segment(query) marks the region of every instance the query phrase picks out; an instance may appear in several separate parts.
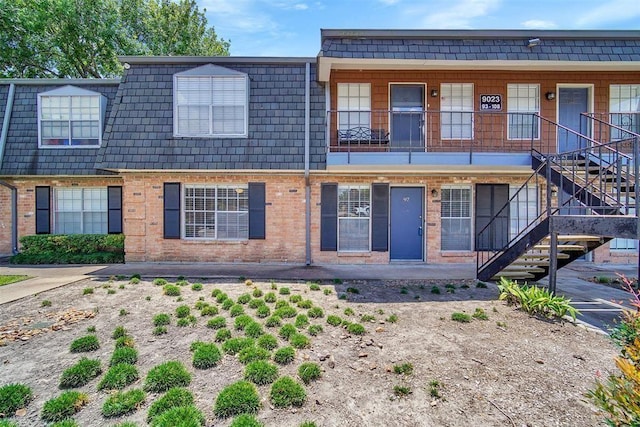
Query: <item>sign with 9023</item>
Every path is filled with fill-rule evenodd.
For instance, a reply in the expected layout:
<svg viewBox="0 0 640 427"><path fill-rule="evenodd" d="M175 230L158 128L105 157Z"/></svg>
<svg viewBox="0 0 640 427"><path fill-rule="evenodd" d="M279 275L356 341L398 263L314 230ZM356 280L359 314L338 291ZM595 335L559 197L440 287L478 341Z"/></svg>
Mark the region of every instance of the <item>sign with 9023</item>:
<svg viewBox="0 0 640 427"><path fill-rule="evenodd" d="M489 94L487 95L480 95L480 111L502 111L502 96L499 94Z"/></svg>

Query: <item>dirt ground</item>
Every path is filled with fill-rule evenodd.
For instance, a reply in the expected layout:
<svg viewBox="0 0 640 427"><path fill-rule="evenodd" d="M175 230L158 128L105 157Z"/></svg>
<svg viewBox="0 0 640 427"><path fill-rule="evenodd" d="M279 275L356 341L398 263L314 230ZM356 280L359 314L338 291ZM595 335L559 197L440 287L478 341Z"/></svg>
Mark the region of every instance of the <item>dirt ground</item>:
<svg viewBox="0 0 640 427"><path fill-rule="evenodd" d="M354 282L337 284L325 282L320 288L332 290L331 294L312 290L304 283L276 283L324 308L325 318L310 320L323 326L324 332L312 339L311 348L297 351L295 363L279 368L281 375L296 376L297 367L305 360L316 361L323 367L323 377L307 386L307 401L300 409L273 409L268 400L269 386L258 387L263 403L257 417L268 426L296 426L305 421L313 421L319 426L593 426L603 425L595 407L583 396L598 375L604 376L615 371L613 359L617 352L606 336L569 323L549 322L533 318L497 300L497 289L492 285L487 289L461 287L458 281L454 294L445 292L445 283L429 282ZM182 287L183 303L162 294L162 288L144 280L135 286L125 281L90 279L0 306L0 334L34 334L14 341L6 339L0 349L0 386L16 382L28 384L36 395L23 416L11 418L21 426L45 425L39 416L45 401L59 394L58 384L61 373L84 356L101 360L104 374L115 345L110 333L121 324L133 335L140 356L137 365L141 379L131 387L140 387L149 369L166 360L181 360L194 375L189 389L194 393L197 405L207 417L207 426L228 426L231 421L215 418L212 406L218 393L227 384L242 379L244 366L233 356L225 355L217 367L200 371L191 366L190 342L213 340L214 330L204 327L208 318L199 316L195 327L177 327L174 318L167 335L153 336L152 317L159 313L174 313L177 306L188 303L192 308L199 297L218 307L210 292L218 287L234 298L253 289L242 283L212 283L203 281L203 291ZM126 417L104 419L100 411L108 393L96 391L100 376L79 390L88 393L91 402L74 417L81 426L111 426L125 420L144 426L148 407L159 395L149 394L143 407ZM326 324L327 314L335 314L354 322L367 313L376 319L365 324L367 334L353 337L342 328ZM68 347L73 340L86 334L90 326L95 326L102 348L92 353L71 354ZM473 313L478 308L484 309L490 319L461 323L450 320L453 312ZM415 371L407 377L392 373L393 364L412 363ZM88 318L77 314L55 325L60 313L71 309L88 312ZM396 385L409 386L411 395L396 398L393 391ZM431 397L431 382L438 381L440 398ZM253 283L266 293L272 289L269 282ZM440 285L441 295L430 293L433 285ZM95 293L83 296L83 288L94 287ZM385 321L393 313L399 318L395 324ZM348 306L356 313L350 317L343 314ZM41 307L43 299L51 301L51 307ZM356 288L360 293L346 293L347 288ZM44 333L33 333L36 328L44 328ZM277 330L264 329L277 336ZM338 299L343 293L349 300ZM129 314L120 316L122 308ZM231 319L223 309L221 314Z"/></svg>

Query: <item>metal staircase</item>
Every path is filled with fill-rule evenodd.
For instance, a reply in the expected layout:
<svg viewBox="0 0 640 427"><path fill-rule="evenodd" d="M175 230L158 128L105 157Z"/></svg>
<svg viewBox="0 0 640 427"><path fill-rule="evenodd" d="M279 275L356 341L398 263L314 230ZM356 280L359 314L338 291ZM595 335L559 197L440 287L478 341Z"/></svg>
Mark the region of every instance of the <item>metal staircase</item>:
<svg viewBox="0 0 640 427"><path fill-rule="evenodd" d="M555 128L557 135L563 134L583 148L561 153L543 153L531 147L533 173L510 199L476 235L476 247L492 249L477 252L477 277L481 280L494 280L500 277L535 281L549 275L550 288L555 292L555 272L560 268L583 256L615 237L637 239L638 217L636 213L639 186L638 162L633 162L640 147L640 136L590 115L588 119L597 125L599 140L604 136L621 137L607 142L601 142L540 117L537 118L548 128ZM537 195L544 195L541 212L532 212L520 206L530 206L532 187ZM505 232L505 217L509 218L509 231Z"/></svg>

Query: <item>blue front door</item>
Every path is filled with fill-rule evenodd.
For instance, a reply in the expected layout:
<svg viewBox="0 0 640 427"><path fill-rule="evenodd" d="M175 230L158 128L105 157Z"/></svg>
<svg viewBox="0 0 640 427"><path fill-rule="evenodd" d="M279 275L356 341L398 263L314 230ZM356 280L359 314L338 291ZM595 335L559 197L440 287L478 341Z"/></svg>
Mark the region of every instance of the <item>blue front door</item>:
<svg viewBox="0 0 640 427"><path fill-rule="evenodd" d="M590 136L590 132L588 128L586 118L580 114L589 112L589 88L559 88L558 95L558 118L559 124L585 136ZM588 146L588 141L572 132L562 129L558 129L558 152L563 153L569 151L577 150Z"/></svg>
<svg viewBox="0 0 640 427"><path fill-rule="evenodd" d="M392 187L390 194L390 256L391 260L406 260L421 261L423 257L423 205L424 195L423 188L415 187Z"/></svg>

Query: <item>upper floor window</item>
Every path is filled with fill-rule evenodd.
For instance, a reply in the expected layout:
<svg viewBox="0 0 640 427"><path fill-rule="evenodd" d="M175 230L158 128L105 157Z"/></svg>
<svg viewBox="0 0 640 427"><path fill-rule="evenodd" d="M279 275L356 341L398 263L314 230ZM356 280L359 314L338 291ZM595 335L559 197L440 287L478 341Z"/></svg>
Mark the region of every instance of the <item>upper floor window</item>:
<svg viewBox="0 0 640 427"><path fill-rule="evenodd" d="M539 139L539 121L535 115L540 113L540 86L537 84L507 84L507 91L508 125L508 139L516 140L521 139Z"/></svg>
<svg viewBox="0 0 640 427"><path fill-rule="evenodd" d="M472 83L443 83L440 90L441 96L441 139L473 139L473 95L474 89Z"/></svg>
<svg viewBox="0 0 640 427"><path fill-rule="evenodd" d="M371 104L371 88L369 83L337 83L338 96L337 100L338 116L338 130L345 130L361 127L366 128L370 128Z"/></svg>
<svg viewBox="0 0 640 427"><path fill-rule="evenodd" d="M640 133L640 84L629 84L625 85L610 85L610 105L609 109L611 123L622 128L634 133ZM612 139L616 140L623 139L632 136L622 130L612 129Z"/></svg>
<svg viewBox="0 0 640 427"><path fill-rule="evenodd" d="M101 94L71 86L66 86L61 88L38 94L39 146L44 147L70 147L74 146L91 147L99 147L101 143L104 112L106 104L105 98Z"/></svg>
<svg viewBox="0 0 640 427"><path fill-rule="evenodd" d="M246 137L248 133L248 112L249 80L246 74L210 64L174 75L174 134L178 136L201 137Z"/></svg>

